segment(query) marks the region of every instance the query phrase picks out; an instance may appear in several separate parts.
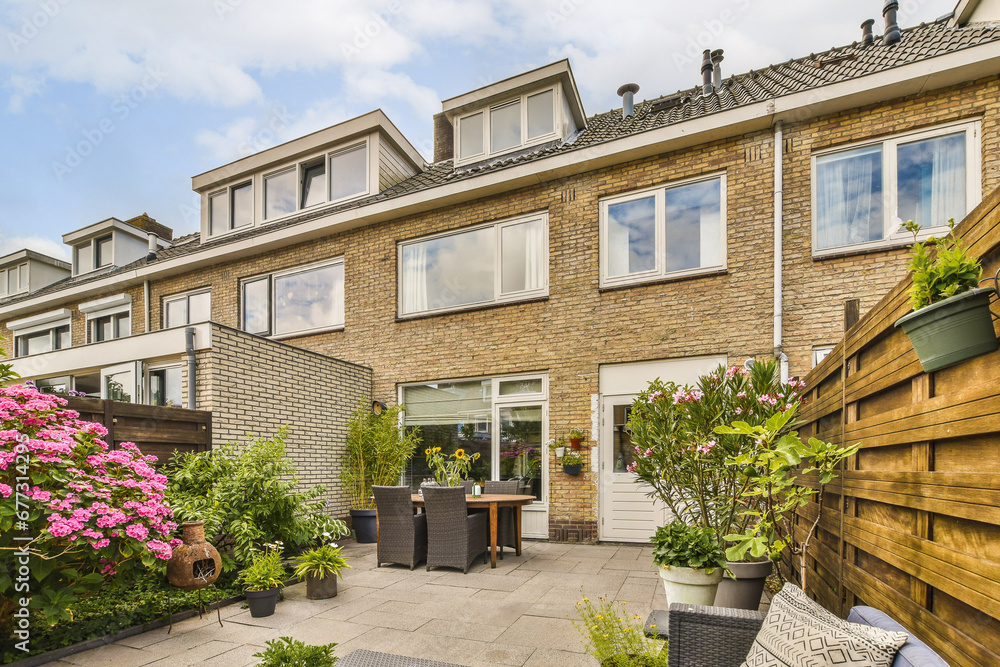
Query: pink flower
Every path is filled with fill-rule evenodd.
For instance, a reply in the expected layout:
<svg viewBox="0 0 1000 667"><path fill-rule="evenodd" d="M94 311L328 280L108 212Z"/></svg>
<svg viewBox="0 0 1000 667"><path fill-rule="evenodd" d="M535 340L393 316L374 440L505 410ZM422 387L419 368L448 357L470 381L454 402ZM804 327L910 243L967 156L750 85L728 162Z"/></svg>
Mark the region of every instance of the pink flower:
<svg viewBox="0 0 1000 667"><path fill-rule="evenodd" d="M6 484L0 483L0 493L4 498L8 498L13 492L13 488Z"/></svg>
<svg viewBox="0 0 1000 667"><path fill-rule="evenodd" d="M169 544L163 542L158 540L151 540L146 543L146 545L149 551L157 558L165 560L169 560L172 554L172 550Z"/></svg>
<svg viewBox="0 0 1000 667"><path fill-rule="evenodd" d="M635 472L638 466L637 462L633 461L634 462L629 463L626 467L627 472L631 473Z"/></svg>
<svg viewBox="0 0 1000 667"><path fill-rule="evenodd" d="M108 538L104 538L92 543L92 547L96 550L98 550L107 546L110 544L110 540Z"/></svg>
<svg viewBox="0 0 1000 667"><path fill-rule="evenodd" d="M140 524L132 524L126 527L125 531L128 536L140 541L145 540L148 535L148 529L144 526Z"/></svg>

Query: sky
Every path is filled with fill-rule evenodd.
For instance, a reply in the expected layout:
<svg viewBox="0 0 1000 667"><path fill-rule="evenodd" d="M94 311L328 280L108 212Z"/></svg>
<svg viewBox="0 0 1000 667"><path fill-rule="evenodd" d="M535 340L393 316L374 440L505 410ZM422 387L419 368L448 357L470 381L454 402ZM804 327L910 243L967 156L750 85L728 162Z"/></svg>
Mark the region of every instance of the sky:
<svg viewBox="0 0 1000 667"><path fill-rule="evenodd" d="M270 0L0 0L0 202L0 256L27 247L65 260L70 256L61 235L111 217L125 220L145 212L180 235L198 231L198 199L191 189L191 177L245 156L376 109L381 108L426 159L432 159L432 118L445 99L568 57L588 116L620 106L617 87L630 81L640 85L637 102L699 85L701 50L724 48L723 75L736 74L858 41L863 19L876 18L875 34L883 33L882 0L703 0L697 3L668 0ZM900 0L899 23L904 28L951 13L956 0Z"/></svg>

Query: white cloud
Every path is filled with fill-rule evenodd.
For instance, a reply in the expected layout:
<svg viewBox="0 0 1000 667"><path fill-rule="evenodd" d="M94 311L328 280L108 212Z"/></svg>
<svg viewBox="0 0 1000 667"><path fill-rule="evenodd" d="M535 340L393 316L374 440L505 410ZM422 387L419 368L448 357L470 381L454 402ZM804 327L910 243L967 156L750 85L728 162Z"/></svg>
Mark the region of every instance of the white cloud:
<svg viewBox="0 0 1000 667"><path fill-rule="evenodd" d="M8 111L12 113L22 113L24 110L24 105L25 101L41 92L43 85L42 79L35 77L16 74L12 74L4 85L5 89L12 91L8 101Z"/></svg>
<svg viewBox="0 0 1000 667"><path fill-rule="evenodd" d="M0 257L26 248L59 259L70 261L68 247L51 239L37 236L1 236L0 241Z"/></svg>

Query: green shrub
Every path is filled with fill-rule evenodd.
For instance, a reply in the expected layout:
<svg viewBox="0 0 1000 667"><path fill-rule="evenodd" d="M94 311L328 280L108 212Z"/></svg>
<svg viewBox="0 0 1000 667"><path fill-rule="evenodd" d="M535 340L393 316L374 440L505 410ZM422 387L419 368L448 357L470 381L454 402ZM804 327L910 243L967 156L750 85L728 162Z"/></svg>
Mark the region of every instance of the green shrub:
<svg viewBox="0 0 1000 667"><path fill-rule="evenodd" d="M368 400L363 396L348 423L348 433L346 441L346 457L341 470L341 482L350 499L350 509L375 509L372 485L397 485L404 469L422 438L416 429L404 433L399 426L403 405L388 407L378 415L374 413Z"/></svg>
<svg viewBox="0 0 1000 667"><path fill-rule="evenodd" d="M585 596L582 601L576 603L581 623L573 622L587 642L586 649L600 664L616 667L667 667L667 653L665 642L657 638L646 637L643 633L641 615L626 613L626 602L613 602L601 597L596 605Z"/></svg>
<svg viewBox="0 0 1000 667"><path fill-rule="evenodd" d="M654 536L650 538L653 545L653 561L658 566L687 567L705 570L709 573L720 567L725 567L726 561L720 544L714 530L706 526L689 526L678 519L667 525L659 527Z"/></svg>
<svg viewBox="0 0 1000 667"><path fill-rule="evenodd" d="M277 640L266 641L267 649L259 653L253 654L255 658L263 658L257 667L332 667L338 659L331 654L336 642L324 645L308 645L301 641L295 640L289 637L281 637Z"/></svg>
<svg viewBox="0 0 1000 667"><path fill-rule="evenodd" d="M281 544L267 544L263 552L254 552L250 562L239 574L238 580L247 591L263 591L283 587L287 574L281 559Z"/></svg>
<svg viewBox="0 0 1000 667"><path fill-rule="evenodd" d="M914 243L911 248L911 257L908 267L912 272L912 284L909 290L910 302L914 311L977 287L982 273L982 268L979 258L969 256L954 233L955 219L948 219L949 234L940 238L929 237L926 242L917 242L916 238L921 226L910 219L904 227L914 235ZM932 259L929 251L930 247L937 251Z"/></svg>
<svg viewBox="0 0 1000 667"><path fill-rule="evenodd" d="M281 427L273 439L253 438L242 448L229 444L208 452L188 453L175 457L165 470L168 479L167 502L173 509L176 521L205 521L205 535L219 550L223 560L223 572L248 564L252 551L261 549L266 542L281 541L287 548L296 549L316 543L324 532L335 538L348 534L345 522L330 517L325 511L325 503L316 499L326 491L321 485L304 490L299 487L294 463L284 455L287 427Z"/></svg>

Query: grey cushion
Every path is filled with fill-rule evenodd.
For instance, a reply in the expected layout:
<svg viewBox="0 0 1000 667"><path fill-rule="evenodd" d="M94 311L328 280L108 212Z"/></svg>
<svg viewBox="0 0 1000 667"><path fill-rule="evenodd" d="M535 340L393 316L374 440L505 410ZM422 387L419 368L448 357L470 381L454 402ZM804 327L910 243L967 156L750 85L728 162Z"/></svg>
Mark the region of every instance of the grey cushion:
<svg viewBox="0 0 1000 667"><path fill-rule="evenodd" d="M842 667L890 667L900 646L907 640L907 634L846 621L838 618L813 601L794 584L787 583L772 601L768 614L743 665L747 667L820 667L831 665Z"/></svg>
<svg viewBox="0 0 1000 667"><path fill-rule="evenodd" d="M949 667L948 663L918 638L910 634L909 638L900 649L892 667ZM887 614L875 608L864 606L856 606L851 609L847 620L852 622L861 623L886 630L892 631L909 632Z"/></svg>

